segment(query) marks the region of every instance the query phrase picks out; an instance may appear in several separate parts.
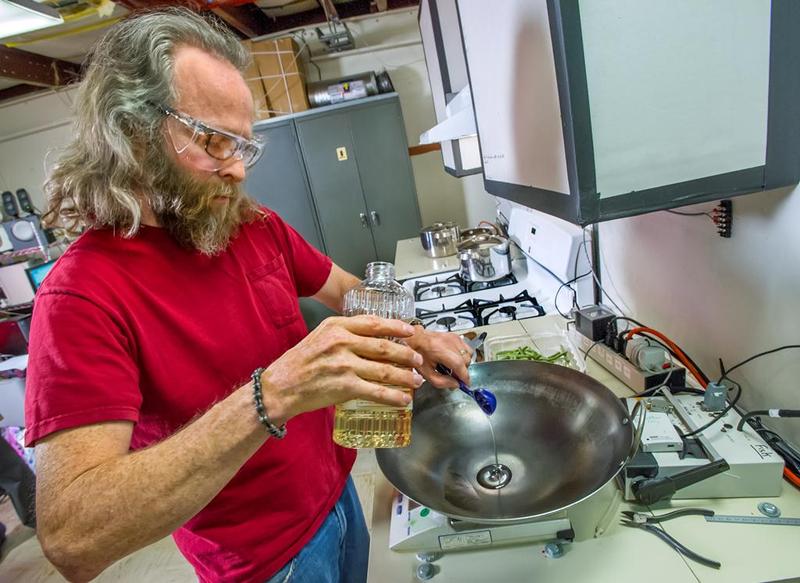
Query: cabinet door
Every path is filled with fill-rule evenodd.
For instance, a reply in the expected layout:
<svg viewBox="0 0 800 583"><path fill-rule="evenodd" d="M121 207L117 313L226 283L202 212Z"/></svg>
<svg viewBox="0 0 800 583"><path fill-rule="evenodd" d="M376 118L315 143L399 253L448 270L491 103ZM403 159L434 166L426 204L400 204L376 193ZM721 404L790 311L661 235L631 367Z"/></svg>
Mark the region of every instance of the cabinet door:
<svg viewBox="0 0 800 583"><path fill-rule="evenodd" d="M257 164L248 171L245 189L253 198L276 212L280 216L311 244L322 252L326 252L320 232L293 121L287 120L255 126L255 132L265 138L265 152ZM311 330L326 317L334 314L326 307L311 299L301 298L300 303L305 322Z"/></svg>
<svg viewBox="0 0 800 583"><path fill-rule="evenodd" d="M304 166L293 122L288 121L255 127L255 133L263 137L265 141L265 149L264 154L257 164L248 171L245 189L253 198L276 212L311 244L321 251L325 250L318 225Z"/></svg>
<svg viewBox="0 0 800 583"><path fill-rule="evenodd" d="M336 112L296 119L297 130L322 234L325 245L331 258L344 269L358 276L363 274L366 264L377 259L359 175L359 170L350 129L349 118L346 112Z"/></svg>
<svg viewBox="0 0 800 583"><path fill-rule="evenodd" d="M398 98L394 97L366 107L355 108L349 113L358 161L358 168L371 222L378 260L394 262L397 240L418 236L421 226L419 209L401 110Z"/></svg>

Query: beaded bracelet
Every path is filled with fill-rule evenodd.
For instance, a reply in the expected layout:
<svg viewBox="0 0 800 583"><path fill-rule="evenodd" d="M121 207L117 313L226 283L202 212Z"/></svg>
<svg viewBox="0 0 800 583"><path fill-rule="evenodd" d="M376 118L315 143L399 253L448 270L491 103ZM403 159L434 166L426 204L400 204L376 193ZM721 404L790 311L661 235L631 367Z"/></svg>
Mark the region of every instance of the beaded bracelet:
<svg viewBox="0 0 800 583"><path fill-rule="evenodd" d="M263 368L258 368L252 372L252 376L254 395L254 400L259 421L266 427L271 436L276 438L283 439L287 432L285 424L280 427L278 427L271 422L264 408L262 396L261 381L262 373L266 370Z"/></svg>

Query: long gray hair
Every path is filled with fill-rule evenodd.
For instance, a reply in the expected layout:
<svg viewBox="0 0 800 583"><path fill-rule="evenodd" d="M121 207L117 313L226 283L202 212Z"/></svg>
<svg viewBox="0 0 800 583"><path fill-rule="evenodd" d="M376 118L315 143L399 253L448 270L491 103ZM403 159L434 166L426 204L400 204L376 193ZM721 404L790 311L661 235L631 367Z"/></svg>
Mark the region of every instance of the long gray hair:
<svg viewBox="0 0 800 583"><path fill-rule="evenodd" d="M112 27L95 46L88 57L89 64L76 96L75 137L65 148L45 184L48 206L43 218L47 224L63 226L69 233L76 234L86 227L113 227L121 229L126 236L134 236L141 224L140 194L148 190L151 178L141 163L145 149L164 146L161 128L163 116L152 103L175 104L176 98L173 82L174 51L179 45L197 47L228 61L242 72L251 58L237 38L220 23L208 21L187 9L169 8L135 15Z"/></svg>

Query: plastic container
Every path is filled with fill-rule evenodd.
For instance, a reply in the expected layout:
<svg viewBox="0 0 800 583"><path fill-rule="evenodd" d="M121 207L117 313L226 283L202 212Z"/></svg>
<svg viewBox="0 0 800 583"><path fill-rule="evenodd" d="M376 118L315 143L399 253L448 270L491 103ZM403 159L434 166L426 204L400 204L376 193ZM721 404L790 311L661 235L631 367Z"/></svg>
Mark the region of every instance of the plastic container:
<svg viewBox="0 0 800 583"><path fill-rule="evenodd" d="M502 360L497 355L504 351L517 349L527 346L546 357L557 353L563 350L567 352L567 362L560 361L556 363L583 372L587 371L583 355L566 334L556 333L537 333L532 335L525 334L502 336L487 339L484 344L484 356L486 361Z"/></svg>
<svg viewBox="0 0 800 583"><path fill-rule="evenodd" d="M405 447L411 442L412 403L404 407L389 406L366 400L352 400L336 405L333 436L335 442L345 447L364 448ZM345 294L342 311L346 317L367 314L391 319L408 320L414 316L414 300L412 294L395 280L395 268L390 262L373 262L368 264L366 271L366 279Z"/></svg>

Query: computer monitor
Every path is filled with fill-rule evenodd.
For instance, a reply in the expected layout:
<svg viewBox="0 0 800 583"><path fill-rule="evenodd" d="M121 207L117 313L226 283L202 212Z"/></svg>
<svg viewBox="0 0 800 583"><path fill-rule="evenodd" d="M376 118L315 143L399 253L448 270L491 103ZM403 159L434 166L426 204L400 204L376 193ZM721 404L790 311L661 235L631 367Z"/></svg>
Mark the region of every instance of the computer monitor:
<svg viewBox="0 0 800 583"><path fill-rule="evenodd" d="M48 273L55 263L56 260L52 260L45 263L28 268L25 270L28 278L34 291L38 290L38 289Z"/></svg>

